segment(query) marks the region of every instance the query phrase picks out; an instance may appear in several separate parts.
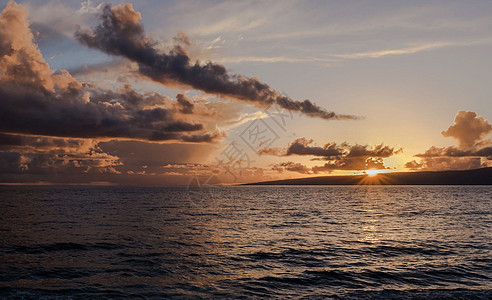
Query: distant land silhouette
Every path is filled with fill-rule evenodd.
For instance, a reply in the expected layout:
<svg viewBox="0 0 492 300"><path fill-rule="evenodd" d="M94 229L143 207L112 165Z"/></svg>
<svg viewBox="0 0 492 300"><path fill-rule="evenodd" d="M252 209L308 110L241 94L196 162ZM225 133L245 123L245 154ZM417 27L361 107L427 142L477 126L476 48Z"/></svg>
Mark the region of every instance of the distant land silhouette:
<svg viewBox="0 0 492 300"><path fill-rule="evenodd" d="M246 185L492 185L492 168L481 168L479 169L456 171L437 171L405 172L381 173L373 176L365 175L337 176L326 176L303 178L280 180L251 183Z"/></svg>

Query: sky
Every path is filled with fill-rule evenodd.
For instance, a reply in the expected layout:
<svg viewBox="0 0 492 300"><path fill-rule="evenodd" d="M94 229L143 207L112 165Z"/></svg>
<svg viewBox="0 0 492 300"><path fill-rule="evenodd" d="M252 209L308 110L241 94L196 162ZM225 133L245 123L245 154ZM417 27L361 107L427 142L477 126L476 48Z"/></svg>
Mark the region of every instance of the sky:
<svg viewBox="0 0 492 300"><path fill-rule="evenodd" d="M492 1L137 1L133 3L121 1L0 1L0 184L94 184L153 185L228 184L312 176L343 175L398 171L459 170L492 166L492 146L490 140L492 113Z"/></svg>

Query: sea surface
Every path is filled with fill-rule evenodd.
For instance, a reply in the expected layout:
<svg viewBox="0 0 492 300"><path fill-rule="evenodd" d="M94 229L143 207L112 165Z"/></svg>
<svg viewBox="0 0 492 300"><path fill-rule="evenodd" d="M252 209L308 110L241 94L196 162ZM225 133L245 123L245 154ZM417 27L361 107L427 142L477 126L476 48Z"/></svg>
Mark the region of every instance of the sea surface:
<svg viewBox="0 0 492 300"><path fill-rule="evenodd" d="M188 188L184 187L66 187L45 186L41 187L0 187L0 299L175 298L261 298L424 299L492 299L492 186L253 186Z"/></svg>

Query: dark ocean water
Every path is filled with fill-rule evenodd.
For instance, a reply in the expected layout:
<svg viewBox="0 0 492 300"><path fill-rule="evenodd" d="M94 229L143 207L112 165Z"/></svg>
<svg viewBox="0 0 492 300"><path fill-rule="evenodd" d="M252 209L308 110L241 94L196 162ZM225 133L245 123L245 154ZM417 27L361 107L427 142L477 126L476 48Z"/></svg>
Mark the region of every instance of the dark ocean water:
<svg viewBox="0 0 492 300"><path fill-rule="evenodd" d="M364 298L423 299L427 298L492 299L492 186L373 186L263 187L245 186L188 190L184 188L96 187L0 187L0 298L24 299L35 298L172 298L323 298L328 297L352 299Z"/></svg>

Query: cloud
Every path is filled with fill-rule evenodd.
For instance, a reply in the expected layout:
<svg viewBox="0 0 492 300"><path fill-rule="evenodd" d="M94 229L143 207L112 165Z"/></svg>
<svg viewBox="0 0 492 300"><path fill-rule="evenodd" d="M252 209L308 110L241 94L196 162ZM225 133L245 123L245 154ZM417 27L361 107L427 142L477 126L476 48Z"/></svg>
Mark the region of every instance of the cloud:
<svg viewBox="0 0 492 300"><path fill-rule="evenodd" d="M422 171L423 170L458 170L475 169L480 168L484 166L479 158L471 157L473 158L465 157L467 158L459 157L427 157L418 162L414 160L410 161L405 164L405 168Z"/></svg>
<svg viewBox="0 0 492 300"><path fill-rule="evenodd" d="M97 141L90 139L55 138L50 137L22 135L12 134L0 133L0 149L24 149L28 148L32 151L43 152L58 150L71 149L71 151L76 150L83 152L85 152L97 145Z"/></svg>
<svg viewBox="0 0 492 300"><path fill-rule="evenodd" d="M139 94L128 85L118 90L102 90L82 83L73 78L69 72L64 70L56 72L47 64L36 44L27 19L27 11L21 6L10 0L0 15L0 131L14 133L84 138L119 138L155 141L174 140L189 142L210 142L222 136L219 132L205 132L202 124L183 120L177 117L175 108L163 107L168 99L157 93Z"/></svg>
<svg viewBox="0 0 492 300"><path fill-rule="evenodd" d="M76 9L66 5L66 1L30 1L22 4L26 8L30 15L30 20L37 25L42 24L50 29L66 36L71 36L76 29L78 24L85 24L95 17L97 13L101 10L103 3L96 4L91 1L81 1L79 9Z"/></svg>
<svg viewBox="0 0 492 300"><path fill-rule="evenodd" d="M176 96L176 100L180 108L180 112L185 114L189 114L193 113L194 104L183 94L179 94Z"/></svg>
<svg viewBox="0 0 492 300"><path fill-rule="evenodd" d="M36 174L49 174L53 173L69 175L75 173L117 173L119 172L114 168L121 165L119 157L105 153L98 145L99 141L88 139L72 139L19 135L0 133L0 174L21 174L25 176Z"/></svg>
<svg viewBox="0 0 492 300"><path fill-rule="evenodd" d="M455 170L472 169L489 166L492 159L492 148L490 140L485 139L492 130L492 126L486 119L478 116L475 112L459 111L456 116L453 124L446 130L441 132L444 137L452 137L457 141L459 146L441 147L432 146L423 153L417 154L414 156L420 158L420 161L413 160L405 164L405 167L412 170Z"/></svg>
<svg viewBox="0 0 492 300"><path fill-rule="evenodd" d="M446 131L442 131L442 135L446 137L453 137L458 141L460 148L466 149L474 147L479 142L487 135L492 132L492 126L487 120L482 117L477 116L476 112L459 111L456 116L454 121L454 125L450 126Z"/></svg>
<svg viewBox="0 0 492 300"><path fill-rule="evenodd" d="M224 169L224 167L219 166L195 163L186 163L178 164L167 164L161 167L160 171L162 174L173 175L191 175L199 180L200 183L218 184L223 185L257 181L270 179L272 178L264 174L263 168L253 167L244 167L236 170L229 167L228 169Z"/></svg>
<svg viewBox="0 0 492 300"><path fill-rule="evenodd" d="M334 143L326 143L323 147L310 145L314 142L312 139L300 138L293 142L284 150L280 148L267 148L259 150L259 154L263 154L279 156L302 155L308 155L322 157L327 160L333 157L341 156L348 157L378 157L385 158L402 152L402 149L397 149L393 147L386 146L382 144L371 147L368 145L350 145L347 143L338 144Z"/></svg>
<svg viewBox="0 0 492 300"><path fill-rule="evenodd" d="M385 167L383 160L379 157L357 157L353 158L343 157L339 159L335 159L331 160L323 165L319 166L315 166L311 169L314 173L323 172L331 172L335 170L353 170L388 169L388 167Z"/></svg>
<svg viewBox="0 0 492 300"><path fill-rule="evenodd" d="M318 160L327 161L324 165L311 167L311 170L304 168L300 165L292 163L287 163L274 165L274 170L291 170L305 174L323 172L331 172L335 170L357 170L380 169L387 169L382 159L398 154L403 150L381 144L372 147L368 145L350 145L347 143L338 144L334 143L328 143L321 147L312 145L313 139L300 138L292 142L286 149L278 148L266 148L259 151L259 155L290 156L296 155L301 156L316 156L311 160Z"/></svg>
<svg viewBox="0 0 492 300"><path fill-rule="evenodd" d="M474 149L470 149L464 150L451 146L452 147L440 148L432 146L427 150L424 153L415 155L417 157L425 158L428 157L488 157L492 158L492 147L486 147Z"/></svg>
<svg viewBox="0 0 492 300"><path fill-rule="evenodd" d="M140 73L154 81L166 85L179 84L188 86L207 93L248 102L261 107L267 107L274 105L293 111L297 111L311 117L319 117L327 120L338 119L357 119L357 117L346 115L341 115L327 111L308 100L300 101L290 99L255 78L251 78L238 74L229 74L225 67L219 64L208 62L204 64L197 62L193 63L190 58L188 52L182 45L178 44L168 53L158 51L157 43L146 36L143 26L140 24L141 14L133 9L131 4L112 7L108 5L104 7L100 24L94 29L79 30L74 34L77 40L91 48L98 49L110 55L121 56L138 63Z"/></svg>
<svg viewBox="0 0 492 300"><path fill-rule="evenodd" d="M280 173L284 172L284 170L288 171L295 172L302 174L312 174L312 173L311 169L304 165L300 163L297 163L289 161L290 162L284 162L272 165L272 170L274 170Z"/></svg>
<svg viewBox="0 0 492 300"><path fill-rule="evenodd" d="M250 21L245 21L233 16L224 19L219 21L213 24L202 26L190 30L195 34L202 35L222 34L226 32L238 32L247 31L262 25L267 20L263 19L258 19Z"/></svg>
<svg viewBox="0 0 492 300"><path fill-rule="evenodd" d="M191 175L197 175L204 179L215 173L217 168L209 165L188 162L209 160L209 156L218 148L219 144L209 143L194 144L186 143L153 143L131 140L123 140L101 141L95 139L57 138L42 136L21 135L0 133L0 182L21 182L34 183L38 181L48 181L52 183L90 183L96 181L102 181L115 184L145 185L151 184L156 185L171 184L186 185L189 181ZM245 181L252 181L264 179L263 178L237 178ZM251 172L251 168L242 173ZM179 166L174 169L170 166Z"/></svg>
<svg viewBox="0 0 492 300"><path fill-rule="evenodd" d="M299 138L290 144L285 150L281 148L268 148L260 149L258 153L262 156L262 154L279 156L302 155L306 155L330 157L342 155L342 150L334 143L329 143L322 147L316 146L311 146L313 139Z"/></svg>
<svg viewBox="0 0 492 300"><path fill-rule="evenodd" d="M398 49L393 49L376 51L355 53L349 54L343 54L333 55L336 57L347 59L374 58L377 58L389 55L400 55L411 54L423 51L428 51L437 49L448 46L453 45L452 43L446 42L442 42L440 43L432 43Z"/></svg>
<svg viewBox="0 0 492 300"><path fill-rule="evenodd" d="M480 148L463 150L453 146L442 148L432 146L423 153L414 156L420 158L420 162L413 160L405 164L405 167L414 170L457 170L472 169L486 167L490 164L486 161L492 161L492 147L489 146Z"/></svg>
<svg viewBox="0 0 492 300"><path fill-rule="evenodd" d="M329 157L337 156L342 155L341 149L339 149L335 143L329 143L324 146L325 147L308 146L314 141L303 138L296 140L292 143L288 147L285 155L309 155Z"/></svg>
<svg viewBox="0 0 492 300"><path fill-rule="evenodd" d="M27 17L27 11L22 7L11 1L10 1L0 15L0 72L2 81L16 82L19 84L35 84L47 91L54 91L54 84L52 76L53 71L49 67L38 48L33 42L34 37L28 26Z"/></svg>
<svg viewBox="0 0 492 300"><path fill-rule="evenodd" d="M278 56L272 56L268 57L262 56L235 56L231 57L221 57L216 60L223 63L238 63L249 62L272 63L276 63L280 62L285 63L285 62L290 63L309 62L319 63L327 63L327 64L339 62L341 60L334 58L308 57L304 57L300 58L296 57Z"/></svg>
<svg viewBox="0 0 492 300"><path fill-rule="evenodd" d="M131 63L122 59L114 59L114 60L98 64L90 65L84 65L78 68L72 69L69 70L70 74L78 78L87 76L92 78L94 74L103 73L120 73L124 72L129 73L128 70L131 69Z"/></svg>

